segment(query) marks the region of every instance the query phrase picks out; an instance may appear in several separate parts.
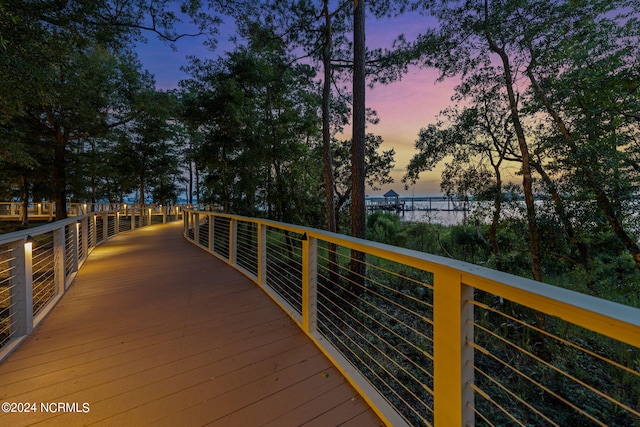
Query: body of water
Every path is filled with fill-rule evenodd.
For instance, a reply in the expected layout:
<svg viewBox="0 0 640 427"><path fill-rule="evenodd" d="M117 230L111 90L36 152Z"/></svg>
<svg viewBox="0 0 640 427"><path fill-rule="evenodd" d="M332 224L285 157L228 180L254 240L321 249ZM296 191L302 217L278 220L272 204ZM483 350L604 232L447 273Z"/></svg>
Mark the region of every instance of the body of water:
<svg viewBox="0 0 640 427"><path fill-rule="evenodd" d="M470 212L466 211L428 210L413 210L411 211L405 211L403 215L402 211L398 214L402 221L413 222L426 222L445 225L454 225L462 223L468 216Z"/></svg>
<svg viewBox="0 0 640 427"><path fill-rule="evenodd" d="M465 203L461 201L449 200L440 196L432 197L400 197L399 202L404 204L404 212L400 211L395 211L403 221L412 222L427 222L448 225L460 224L466 219L469 214L469 210L473 208L473 204ZM368 198L367 202L373 205L384 202L385 198Z"/></svg>

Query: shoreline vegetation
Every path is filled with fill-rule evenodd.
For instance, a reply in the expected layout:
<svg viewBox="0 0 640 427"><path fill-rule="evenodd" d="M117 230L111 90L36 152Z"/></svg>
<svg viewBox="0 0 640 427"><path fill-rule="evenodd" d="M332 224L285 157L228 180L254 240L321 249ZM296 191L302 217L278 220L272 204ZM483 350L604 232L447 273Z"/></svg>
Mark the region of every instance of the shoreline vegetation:
<svg viewBox="0 0 640 427"><path fill-rule="evenodd" d="M421 221L408 220L397 214L381 211L375 211L367 217L367 239L464 261L532 279L525 220L519 214L517 205L510 205L512 214L499 221L497 232L499 251L497 255L493 252L489 236L490 221L488 212L479 203L476 209L469 210L459 223L452 224L449 218L431 221L423 217ZM543 250L543 260L544 282L550 284L634 307L640 307L640 275L630 255L619 244L611 232L601 231L599 241L592 248L592 257L589 270L562 251L565 247L559 234L551 223L547 228L542 228L545 235ZM460 215L464 212L453 212Z"/></svg>

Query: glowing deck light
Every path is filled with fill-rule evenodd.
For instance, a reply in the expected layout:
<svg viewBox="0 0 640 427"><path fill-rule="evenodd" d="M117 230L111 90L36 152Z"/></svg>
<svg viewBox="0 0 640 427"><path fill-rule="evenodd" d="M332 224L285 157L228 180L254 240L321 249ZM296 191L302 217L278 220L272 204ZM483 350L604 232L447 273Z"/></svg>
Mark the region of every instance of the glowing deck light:
<svg viewBox="0 0 640 427"><path fill-rule="evenodd" d="M27 251L32 251L33 245L33 244L37 243L37 240L33 237L30 235L28 235L25 240L24 244Z"/></svg>

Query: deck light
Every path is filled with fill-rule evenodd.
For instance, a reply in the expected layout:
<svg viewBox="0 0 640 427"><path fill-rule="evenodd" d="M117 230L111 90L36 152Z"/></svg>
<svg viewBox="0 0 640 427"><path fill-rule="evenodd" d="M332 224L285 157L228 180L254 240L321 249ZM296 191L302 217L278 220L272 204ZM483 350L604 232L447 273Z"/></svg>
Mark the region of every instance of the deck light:
<svg viewBox="0 0 640 427"><path fill-rule="evenodd" d="M31 251L34 243L37 243L37 241L33 236L29 235L26 238L24 243L25 247L26 250Z"/></svg>

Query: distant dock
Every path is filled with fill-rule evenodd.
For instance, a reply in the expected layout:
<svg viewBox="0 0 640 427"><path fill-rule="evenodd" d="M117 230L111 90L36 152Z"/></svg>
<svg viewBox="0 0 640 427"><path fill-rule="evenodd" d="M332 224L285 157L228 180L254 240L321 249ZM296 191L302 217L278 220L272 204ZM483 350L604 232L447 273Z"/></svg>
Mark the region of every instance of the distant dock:
<svg viewBox="0 0 640 427"><path fill-rule="evenodd" d="M379 210L397 212L395 213L405 212L405 206L406 202L404 200L400 201L374 200L367 200L365 204L367 211L372 212Z"/></svg>
<svg viewBox="0 0 640 427"><path fill-rule="evenodd" d="M400 197L392 199L380 197L368 198L365 204L367 211L372 212L378 210L388 211L403 214L407 211L448 211L455 212L463 211L467 212L470 211L470 201L466 201L444 197L433 196L429 197Z"/></svg>

